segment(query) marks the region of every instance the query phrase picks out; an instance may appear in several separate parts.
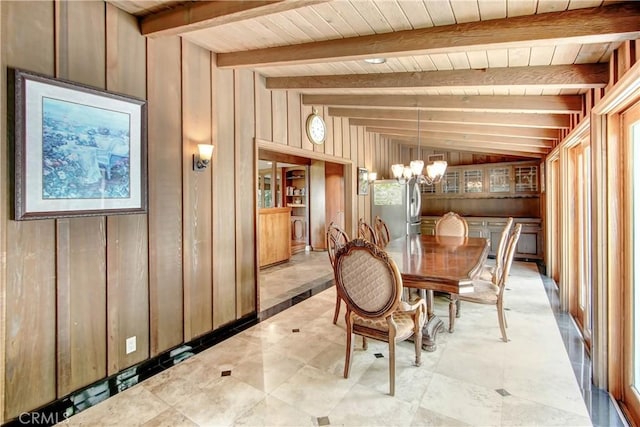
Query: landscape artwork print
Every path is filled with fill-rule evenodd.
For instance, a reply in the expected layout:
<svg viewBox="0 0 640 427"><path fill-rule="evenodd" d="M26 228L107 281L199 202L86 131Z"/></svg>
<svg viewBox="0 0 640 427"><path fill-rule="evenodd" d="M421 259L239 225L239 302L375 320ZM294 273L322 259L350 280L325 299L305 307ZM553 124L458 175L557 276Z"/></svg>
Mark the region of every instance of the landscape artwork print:
<svg viewBox="0 0 640 427"><path fill-rule="evenodd" d="M54 199L128 198L130 194L130 118L127 114L49 98L43 98L43 157L42 172L43 176L42 199Z"/></svg>
<svg viewBox="0 0 640 427"><path fill-rule="evenodd" d="M14 146L14 220L25 220L64 217L142 213L148 212L146 136L147 105L145 100L23 70L13 69L9 75L10 111L13 117L9 134Z"/></svg>

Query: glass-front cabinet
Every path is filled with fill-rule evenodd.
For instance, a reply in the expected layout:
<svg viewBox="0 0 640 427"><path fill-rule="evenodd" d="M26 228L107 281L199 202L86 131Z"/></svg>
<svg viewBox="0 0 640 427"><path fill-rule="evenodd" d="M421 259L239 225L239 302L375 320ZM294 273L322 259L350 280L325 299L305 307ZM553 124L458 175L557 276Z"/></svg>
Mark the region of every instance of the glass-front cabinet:
<svg viewBox="0 0 640 427"><path fill-rule="evenodd" d="M512 167L494 167L489 169L489 193L509 193L511 190L511 173Z"/></svg>
<svg viewBox="0 0 640 427"><path fill-rule="evenodd" d="M514 166L515 184L515 193L533 193L538 191L538 184L539 180L538 173L538 166Z"/></svg>
<svg viewBox="0 0 640 427"><path fill-rule="evenodd" d="M464 178L463 189L464 193L480 193L484 192L483 173L483 169L469 169L463 171L463 180Z"/></svg>
<svg viewBox="0 0 640 427"><path fill-rule="evenodd" d="M447 194L455 194L459 192L460 188L459 183L460 175L460 171L454 171L450 170L445 173L442 182L442 193Z"/></svg>
<svg viewBox="0 0 640 427"><path fill-rule="evenodd" d="M496 247L508 216L524 226L516 250L516 257L520 259L543 259L544 255L543 231L541 213L541 173L539 161L523 161L449 166L441 182L435 185L435 192L422 192L421 234L434 234L436 221L446 213L452 211L457 213L466 219L468 226L468 236L486 238L491 240L491 253L495 254Z"/></svg>
<svg viewBox="0 0 640 427"><path fill-rule="evenodd" d="M440 184L435 185L430 191L422 191L424 196L429 197L496 197L527 196L539 194L540 185L540 168L539 163L525 162L462 166L450 166Z"/></svg>

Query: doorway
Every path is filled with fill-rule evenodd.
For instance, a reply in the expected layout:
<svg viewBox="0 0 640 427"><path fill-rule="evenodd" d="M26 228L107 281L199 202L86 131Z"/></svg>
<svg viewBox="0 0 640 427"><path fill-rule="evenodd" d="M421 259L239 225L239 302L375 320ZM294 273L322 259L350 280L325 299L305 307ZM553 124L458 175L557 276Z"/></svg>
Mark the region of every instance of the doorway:
<svg viewBox="0 0 640 427"><path fill-rule="evenodd" d="M257 202L258 210L282 207L290 209L290 225L287 231L287 237L280 235L276 236L270 235L269 239L289 239L290 251L293 254L304 251L310 245L309 236L309 185L308 172L310 160L306 158L282 154L265 150L258 150L258 169Z"/></svg>
<svg viewBox="0 0 640 427"><path fill-rule="evenodd" d="M263 266L258 272L258 311L263 312L279 304L286 303L292 298L313 288L321 287L332 281L333 274L326 251L325 236L327 226L332 220L344 228L347 221L345 215L345 165L259 149L258 154L258 168L257 199L258 213L267 209L278 208L290 208L290 224L285 239L290 239L290 256L287 261ZM264 236L258 231L258 239L275 239L283 236ZM273 245L264 245L261 240L256 247L269 249Z"/></svg>

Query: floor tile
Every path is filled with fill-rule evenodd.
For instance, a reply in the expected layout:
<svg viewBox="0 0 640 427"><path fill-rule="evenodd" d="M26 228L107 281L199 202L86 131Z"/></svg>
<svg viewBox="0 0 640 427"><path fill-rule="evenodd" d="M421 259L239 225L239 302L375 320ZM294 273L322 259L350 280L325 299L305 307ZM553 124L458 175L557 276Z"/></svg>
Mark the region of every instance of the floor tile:
<svg viewBox="0 0 640 427"><path fill-rule="evenodd" d="M103 425L104 426L115 426L143 424L151 420L161 413L169 409L169 405L158 397L140 385L137 385L100 403L93 407L69 418L64 424L68 425L87 426Z"/></svg>
<svg viewBox="0 0 640 427"><path fill-rule="evenodd" d="M396 396L389 396L389 364L387 343L370 340L367 351L363 350L361 338L355 338L350 378L343 378L346 338L343 310L336 326L332 322L336 294L333 286L298 301L282 312L273 313L256 325L71 418L71 425L126 424L205 426L236 425L267 426L339 425L350 426L376 425L437 426L590 425L588 409L600 411L607 407L607 395L600 394L588 384L588 375L583 370L585 354L577 341L565 348L563 340L567 331L558 328L548 291L533 263L514 262L507 295L509 343L501 342L495 307L464 303L453 334L443 331L438 335L436 351L422 353L422 366L414 366L414 345L410 342L398 342L396 358ZM291 286L300 287L307 271L296 265L295 274L286 271L286 266L278 266L278 280L291 280ZM448 325L448 302L443 298L435 298L435 312ZM615 425L615 411L593 416L596 425ZM325 253L312 253L309 258L328 265ZM585 404L584 391L589 392L589 409ZM284 284L278 284L280 294L286 293ZM220 376L224 370L231 372L229 376Z"/></svg>

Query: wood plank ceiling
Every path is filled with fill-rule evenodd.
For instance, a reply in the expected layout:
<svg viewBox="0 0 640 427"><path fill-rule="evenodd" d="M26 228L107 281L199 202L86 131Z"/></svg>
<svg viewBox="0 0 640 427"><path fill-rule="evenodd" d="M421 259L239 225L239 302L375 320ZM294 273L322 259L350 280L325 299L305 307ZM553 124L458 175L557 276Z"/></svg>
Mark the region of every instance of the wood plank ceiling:
<svg viewBox="0 0 640 427"><path fill-rule="evenodd" d="M456 151L541 158L557 144L561 129L569 128L569 115L582 110L584 94L591 88L604 88L608 82L610 55L623 41L640 38L640 2L589 0L367 0L205 1L186 2L112 0L113 4L139 17L142 33L149 37L179 35L216 53L218 67L251 69L265 76L267 88L274 90L295 90L303 93L303 104L328 107L329 115L349 118L351 124L365 126L367 130L408 145L416 145L419 128L421 146ZM385 58L384 64L371 64L363 61L369 58Z"/></svg>

